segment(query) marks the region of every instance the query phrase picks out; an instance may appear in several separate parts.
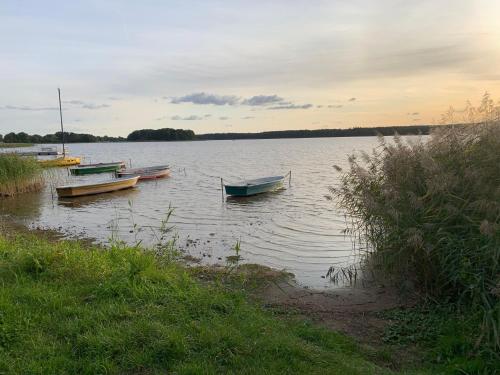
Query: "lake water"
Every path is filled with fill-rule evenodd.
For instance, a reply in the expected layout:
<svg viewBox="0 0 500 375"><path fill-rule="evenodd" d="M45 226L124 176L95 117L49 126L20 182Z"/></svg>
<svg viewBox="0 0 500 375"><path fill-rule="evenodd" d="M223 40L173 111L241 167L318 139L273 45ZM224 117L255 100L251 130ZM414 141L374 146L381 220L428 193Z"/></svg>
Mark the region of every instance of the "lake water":
<svg viewBox="0 0 500 375"><path fill-rule="evenodd" d="M241 254L244 262L258 263L294 273L298 282L313 288L323 288L331 286L324 276L331 265L347 265L355 262L350 238L344 236L345 220L341 210L324 197L329 194L329 187L338 183L338 174L332 165L347 166L347 155L357 150L369 151L378 144L376 137L358 137L354 138L339 138L174 142L89 144L72 144L68 146L71 156L82 156L85 162L131 161L133 167L168 164L172 167L171 177L161 180L140 182L136 188L119 192L71 199L58 199L53 186L67 182L109 179L110 174L79 177L69 176L66 168L49 170L49 182L43 192L24 195L18 198L0 200L0 211L30 226L56 229L72 237L90 237L105 243L113 233L129 243L141 240L148 245L155 241L153 232L160 224L171 205L175 210L170 222L179 236L179 244L183 251L208 263L225 263L226 257L235 254L233 248L237 241L241 241ZM227 182L272 175L283 175L292 170L291 184L285 183L285 190L242 199L222 198L220 178Z"/></svg>

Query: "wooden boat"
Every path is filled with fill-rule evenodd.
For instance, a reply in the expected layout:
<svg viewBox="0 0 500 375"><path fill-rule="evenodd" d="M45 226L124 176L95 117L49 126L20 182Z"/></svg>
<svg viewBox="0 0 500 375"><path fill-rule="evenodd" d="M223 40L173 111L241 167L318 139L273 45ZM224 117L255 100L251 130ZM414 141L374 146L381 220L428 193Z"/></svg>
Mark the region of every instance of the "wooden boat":
<svg viewBox="0 0 500 375"><path fill-rule="evenodd" d="M79 157L72 157L64 156L58 158L37 160L38 163L43 167L63 167L76 165L80 164L80 160L81 161Z"/></svg>
<svg viewBox="0 0 500 375"><path fill-rule="evenodd" d="M102 173L109 172L113 172L117 171L126 164L123 162L112 162L110 163L100 163L94 164L80 165L74 168L71 168L70 171L72 175L82 175Z"/></svg>
<svg viewBox="0 0 500 375"><path fill-rule="evenodd" d="M116 175L121 177L124 176L139 175L139 180L145 180L161 178L166 177L170 174L169 166L166 165L162 166L158 166L138 168L128 169L123 169L116 172Z"/></svg>
<svg viewBox="0 0 500 375"><path fill-rule="evenodd" d="M137 183L139 176L131 176L133 177L114 178L107 181L90 183L82 184L68 185L57 187L56 188L57 193L59 197L76 197L81 196L98 194L110 192L134 187Z"/></svg>
<svg viewBox="0 0 500 375"><path fill-rule="evenodd" d="M249 196L263 193L271 191L276 189L282 187L285 176L273 176L271 177L267 177L251 180L247 180L237 184L227 185L229 184L224 184L225 191L227 195L236 196Z"/></svg>

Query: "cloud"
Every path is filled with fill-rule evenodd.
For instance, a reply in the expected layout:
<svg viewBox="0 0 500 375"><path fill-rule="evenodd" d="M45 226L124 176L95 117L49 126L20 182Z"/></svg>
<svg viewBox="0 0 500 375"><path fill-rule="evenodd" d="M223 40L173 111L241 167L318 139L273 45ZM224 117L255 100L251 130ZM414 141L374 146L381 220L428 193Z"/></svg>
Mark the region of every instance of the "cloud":
<svg viewBox="0 0 500 375"><path fill-rule="evenodd" d="M19 106L5 105L7 106L0 107L0 109L5 110L9 110L28 111L44 111L59 110L59 108L57 107L39 107L23 106Z"/></svg>
<svg viewBox="0 0 500 375"><path fill-rule="evenodd" d="M337 105L328 105L328 108L341 108L344 106L340 104Z"/></svg>
<svg viewBox="0 0 500 375"><path fill-rule="evenodd" d="M87 103L82 105L82 108L87 109L93 110L96 109L108 108L111 106L108 104L99 104Z"/></svg>
<svg viewBox="0 0 500 375"><path fill-rule="evenodd" d="M353 102L357 100L357 98L356 97L352 97L347 101L352 102Z"/></svg>
<svg viewBox="0 0 500 375"><path fill-rule="evenodd" d="M64 104L68 104L81 107L81 108L86 109L92 110L105 108L109 108L111 106L108 104L96 104L79 100L71 100L67 101L63 101Z"/></svg>
<svg viewBox="0 0 500 375"><path fill-rule="evenodd" d="M279 103L284 101L284 99L276 95L258 95L245 99L240 103L244 105L257 106L265 106L267 105Z"/></svg>
<svg viewBox="0 0 500 375"><path fill-rule="evenodd" d="M171 120L175 120L190 121L201 120L204 118L196 115L191 115L186 117L182 117L177 115L175 115L170 118Z"/></svg>
<svg viewBox="0 0 500 375"><path fill-rule="evenodd" d="M245 120L251 119L254 119L256 117L252 116L246 116L244 117L241 118Z"/></svg>
<svg viewBox="0 0 500 375"><path fill-rule="evenodd" d="M285 104L267 108L273 110L293 109L308 109L314 106L311 104L305 104L299 105L291 103L287 103Z"/></svg>
<svg viewBox="0 0 500 375"><path fill-rule="evenodd" d="M218 118L220 119L218 120L228 120L229 118L230 117L223 116Z"/></svg>
<svg viewBox="0 0 500 375"><path fill-rule="evenodd" d="M208 94L203 92L186 95L181 97L175 97L171 99L171 103L178 104L182 103L203 104L201 105L211 104L220 106L227 105L234 105L238 104L239 100L238 96L228 95L223 96L214 94Z"/></svg>
<svg viewBox="0 0 500 375"><path fill-rule="evenodd" d="M62 101L62 103L66 104L79 105L83 105L84 103L83 101L77 100L71 100L69 101Z"/></svg>

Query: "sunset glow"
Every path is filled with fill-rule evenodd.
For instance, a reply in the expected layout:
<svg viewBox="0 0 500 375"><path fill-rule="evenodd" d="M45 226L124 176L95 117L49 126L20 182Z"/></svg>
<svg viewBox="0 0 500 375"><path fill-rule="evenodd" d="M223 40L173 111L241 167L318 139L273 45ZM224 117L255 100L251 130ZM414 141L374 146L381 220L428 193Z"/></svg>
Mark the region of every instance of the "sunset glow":
<svg viewBox="0 0 500 375"><path fill-rule="evenodd" d="M44 134L58 131L57 86L62 88L65 123L68 131L125 136L134 129L167 127L192 129L197 133L332 128L436 123L450 105L460 109L468 99L476 103L487 90L497 99L500 93L500 27L498 21L500 2L492 0L466 1L339 1L162 1L124 2L120 1L22 2L6 0L0 4L0 61L2 89L0 93L0 134L11 131Z"/></svg>

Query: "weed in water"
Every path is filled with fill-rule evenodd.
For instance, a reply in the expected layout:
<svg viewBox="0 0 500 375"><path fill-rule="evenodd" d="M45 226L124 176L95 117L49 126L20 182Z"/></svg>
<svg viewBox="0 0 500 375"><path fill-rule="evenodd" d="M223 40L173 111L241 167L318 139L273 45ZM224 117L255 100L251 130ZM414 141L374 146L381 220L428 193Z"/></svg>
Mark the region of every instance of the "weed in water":
<svg viewBox="0 0 500 375"><path fill-rule="evenodd" d="M41 169L35 159L30 157L23 157L13 154L0 154L0 196L12 196L17 194L39 190L43 185L44 181L42 177Z"/></svg>

